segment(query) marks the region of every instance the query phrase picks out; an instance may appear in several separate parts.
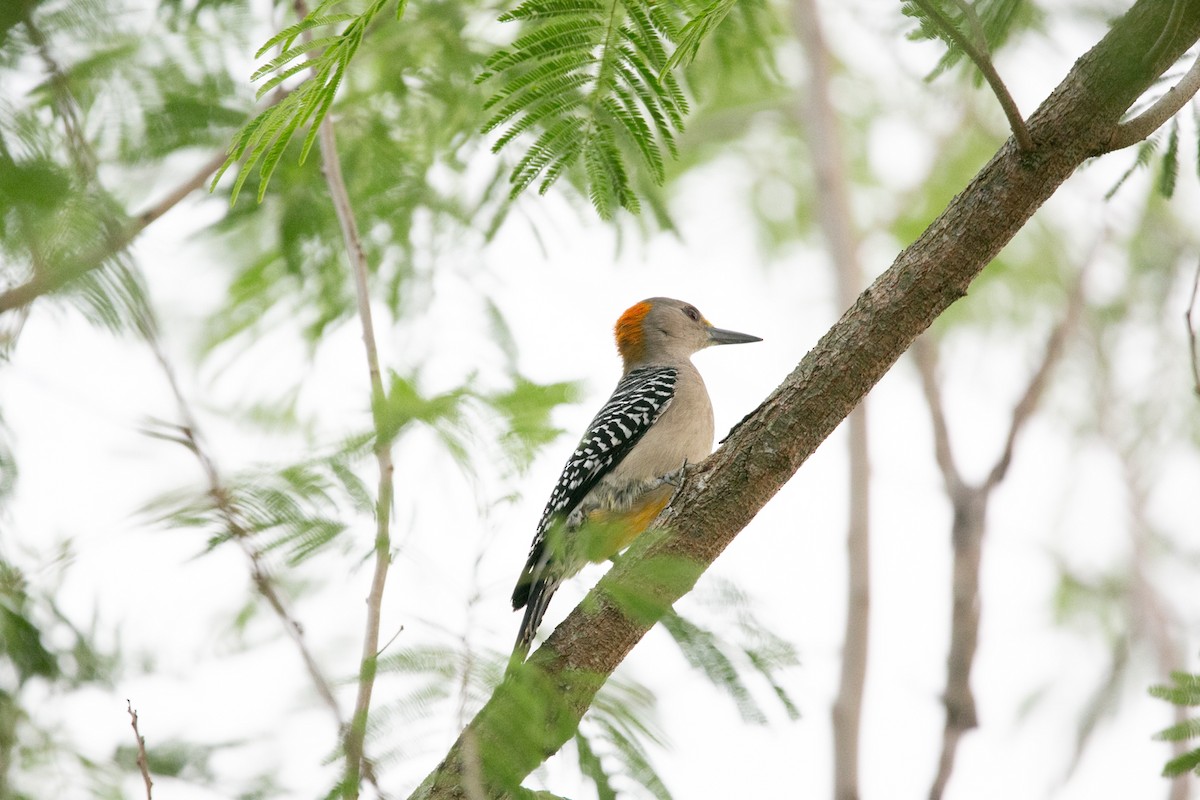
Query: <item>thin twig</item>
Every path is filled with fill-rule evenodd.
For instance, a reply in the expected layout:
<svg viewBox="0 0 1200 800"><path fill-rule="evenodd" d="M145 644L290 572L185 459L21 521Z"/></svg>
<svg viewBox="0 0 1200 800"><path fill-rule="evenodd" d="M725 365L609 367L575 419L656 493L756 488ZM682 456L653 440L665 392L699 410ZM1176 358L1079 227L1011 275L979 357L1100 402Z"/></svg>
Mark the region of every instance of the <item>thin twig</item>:
<svg viewBox="0 0 1200 800"><path fill-rule="evenodd" d="M144 781L147 800L152 800L152 791L153 781L149 769L144 737L140 734L138 726L138 712L132 708L131 701L127 699L127 710L131 719L131 726L134 732L137 745L137 754L136 763L140 770Z"/></svg>
<svg viewBox="0 0 1200 800"><path fill-rule="evenodd" d="M322 171L340 227L354 280L358 310L369 375L375 434L374 450L379 470L379 478L376 505L376 527L373 576L367 599L367 614L361 654L357 695L351 722L346 732L344 744L346 768L342 789L343 796L352 800L358 797L360 779L366 767L364 756L364 740L377 666L383 598L391 559L390 518L394 494L393 474L394 468L390 443L383 436L380 413L386 399L371 311L368 277L369 269L341 168L332 116L327 114L320 123L318 135ZM309 14L305 0L295 0L294 9L301 20ZM305 36L311 39L311 31L305 31ZM315 58L316 54L310 51L309 58Z"/></svg>
<svg viewBox="0 0 1200 800"><path fill-rule="evenodd" d="M1002 481L1011 463L1016 440L1021 430L1033 414L1049 382L1049 376L1062 356L1067 338L1077 322L1083 305L1084 293L1084 280L1087 270L1086 264L1080 271L1068 296L1067 306L1062 320L1055 327L1048 338L1041 362L1027 385L1026 389L1013 411L1003 450L981 488L988 492Z"/></svg>
<svg viewBox="0 0 1200 800"><path fill-rule="evenodd" d="M1114 127L1112 137L1102 152L1106 153L1121 149L1143 141L1177 113L1200 91L1200 55L1198 55L1188 72L1166 93L1138 115Z"/></svg>
<svg viewBox="0 0 1200 800"><path fill-rule="evenodd" d="M334 717L340 733L346 727L342 713L329 682L304 638L302 626L290 612L259 552L254 546L215 461L204 444L196 418L177 378L176 373L161 344L155 323L147 333L148 343L165 376L175 401L182 424L178 427L179 437L171 439L180 443L194 454L202 467L208 484L209 493L231 539L237 542L248 560L252 579L256 589L272 609L300 654L317 694Z"/></svg>
<svg viewBox="0 0 1200 800"><path fill-rule="evenodd" d="M915 341L911 349L930 414L936 461L943 478L943 482L948 495L952 497L957 495L962 489L965 483L958 469L953 453L941 392L937 383L937 368L938 360L937 345L932 339L932 333L926 332Z"/></svg>
<svg viewBox="0 0 1200 800"><path fill-rule="evenodd" d="M982 29L980 25L976 33L979 40L978 44L962 34L950 19L945 16L931 0L913 0L951 41L960 48L977 67L991 88L1007 118L1019 148L1027 152L1033 151L1034 144L1025 122L1011 94L996 70L988 52L986 40L982 38ZM970 19L974 14L972 9L966 16Z"/></svg>
<svg viewBox="0 0 1200 800"><path fill-rule="evenodd" d="M157 220L187 196L204 185L208 179L225 160L226 152L215 153L196 173L170 191L164 198L136 215L124 228L109 236L99 247L79 259L55 269L39 270L26 282L0 293L0 314L24 307L39 297L54 291L92 270L100 267L110 258L125 249L144 229Z"/></svg>
<svg viewBox="0 0 1200 800"><path fill-rule="evenodd" d="M1193 282L1189 304L1184 316L1187 333L1191 367L1194 384L1193 388L1198 397L1200 397L1200 356L1198 352L1196 324L1193 320L1193 315L1196 309L1198 293L1200 289L1200 263L1198 263L1196 272Z"/></svg>

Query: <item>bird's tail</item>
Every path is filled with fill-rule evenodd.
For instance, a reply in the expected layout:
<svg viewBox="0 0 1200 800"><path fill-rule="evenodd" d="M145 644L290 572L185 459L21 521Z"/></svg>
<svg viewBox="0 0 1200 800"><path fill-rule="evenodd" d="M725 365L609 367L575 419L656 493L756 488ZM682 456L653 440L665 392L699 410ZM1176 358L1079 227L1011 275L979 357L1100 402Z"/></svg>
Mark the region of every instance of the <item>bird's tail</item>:
<svg viewBox="0 0 1200 800"><path fill-rule="evenodd" d="M533 583L526 598L525 611L510 662L523 662L529 651L533 640L551 599L561 582L561 578L547 577Z"/></svg>

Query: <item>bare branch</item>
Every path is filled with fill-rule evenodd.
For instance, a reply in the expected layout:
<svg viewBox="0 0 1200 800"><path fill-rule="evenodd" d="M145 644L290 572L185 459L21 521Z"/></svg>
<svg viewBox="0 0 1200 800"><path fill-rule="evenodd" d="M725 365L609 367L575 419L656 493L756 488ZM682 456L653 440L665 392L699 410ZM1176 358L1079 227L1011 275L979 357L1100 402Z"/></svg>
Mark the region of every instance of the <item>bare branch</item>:
<svg viewBox="0 0 1200 800"><path fill-rule="evenodd" d="M859 796L859 739L869 651L870 609L870 471L867 406L865 398L847 418L848 471L847 556L847 604L838 692L833 707L835 800L853 800ZM837 115L830 95L830 55L822 31L820 14L815 0L792 0L793 27L800 38L809 67L808 104L801 112L816 179L816 192L823 200L818 205L818 217L834 264L839 311L851 306L865 283L859 252L859 238L854 228L850 190Z"/></svg>
<svg viewBox="0 0 1200 800"><path fill-rule="evenodd" d="M950 19L946 17L932 0L913 0L943 32L951 40L966 54L979 70L997 98L1008 121L1020 149L1027 152L1033 151L1034 144L1028 128L1015 102L991 60L986 41L973 10L969 9L964 15L971 21L977 42L963 35ZM960 7L967 4L956 0Z"/></svg>
<svg viewBox="0 0 1200 800"><path fill-rule="evenodd" d="M175 371L160 342L156 324L146 334L147 341L168 382L182 423L178 429L178 436L162 437L183 445L194 454L199 462L207 480L209 493L231 539L239 545L248 560L252 579L255 587L277 616L301 657L317 694L333 715L340 733L345 726L340 707L333 693L331 684L319 666L304 637L303 628L290 612L258 550L254 546L215 461L205 445L195 415L180 385Z"/></svg>
<svg viewBox="0 0 1200 800"><path fill-rule="evenodd" d="M944 485L949 496L954 497L961 493L965 484L958 469L953 455L945 412L937 379L938 356L935 342L931 340L931 334L926 333L915 341L911 349L931 418L936 461L942 474Z"/></svg>
<svg viewBox="0 0 1200 800"><path fill-rule="evenodd" d="M131 701L127 699L127 711L131 719L131 724L137 745L137 752L136 763L139 768L143 778L147 800L152 800L152 791L153 781L149 769L144 737L140 733L138 727L138 712L132 708Z"/></svg>
<svg viewBox="0 0 1200 800"><path fill-rule="evenodd" d="M1193 317L1197 304L1197 297L1200 290L1200 264L1198 264L1196 274L1194 278L1189 305L1184 315L1184 319L1187 332L1189 352L1195 392L1200 398L1200 356L1197 345L1197 329Z"/></svg>
<svg viewBox="0 0 1200 800"><path fill-rule="evenodd" d="M1139 115L1114 127L1111 139L1103 152L1115 151L1138 143L1146 139L1184 107L1200 90L1200 54L1178 83Z"/></svg>
<svg viewBox="0 0 1200 800"><path fill-rule="evenodd" d="M1055 327L1048 338L1041 361L1030 380L1023 395L1014 408L1002 453L980 488L988 492L1003 480L1011 463L1016 440L1022 429L1034 412L1048 384L1050 375L1061 357L1069 334L1074 327L1082 310L1084 294L1083 289L1087 264L1078 273L1069 295L1063 319Z"/></svg>

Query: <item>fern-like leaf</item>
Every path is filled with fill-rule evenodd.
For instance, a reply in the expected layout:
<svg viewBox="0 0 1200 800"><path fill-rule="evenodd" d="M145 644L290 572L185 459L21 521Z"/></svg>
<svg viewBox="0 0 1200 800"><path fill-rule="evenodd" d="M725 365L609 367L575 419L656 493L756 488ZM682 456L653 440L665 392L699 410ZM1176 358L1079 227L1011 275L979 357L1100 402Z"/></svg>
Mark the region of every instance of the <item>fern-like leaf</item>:
<svg viewBox="0 0 1200 800"><path fill-rule="evenodd" d="M1180 671L1172 672L1173 686L1153 686L1148 690L1151 695L1169 702L1178 707L1192 707L1200 705L1200 675ZM1164 777L1176 777L1195 770L1200 775L1200 746L1169 760L1164 767L1163 772ZM1200 736L1200 718L1190 718L1171 726L1156 734L1154 738L1174 742L1186 741Z"/></svg>
<svg viewBox="0 0 1200 800"><path fill-rule="evenodd" d="M330 108L353 57L361 44L368 26L390 0L373 0L360 14L328 13L343 0L325 0L301 21L284 29L267 40L255 56L260 58L277 46L281 51L252 73L252 81L266 80L259 86L258 97L280 89L285 81L305 71L312 73L279 101L265 109L244 126L231 143L227 159L214 176L211 186L215 187L227 170L237 162L245 160L233 188L231 202L235 203L243 185L257 164L259 175L258 201L263 199L275 168L296 132L305 125L311 126L298 157L301 163L305 161L315 141L319 126ZM339 32L313 37L313 31L324 30L344 24ZM396 18L403 14L406 0L399 0ZM309 37L297 44L301 37Z"/></svg>
<svg viewBox="0 0 1200 800"><path fill-rule="evenodd" d="M656 184L666 179L664 151L676 154L675 136L682 130L688 102L670 69L668 51L679 32L675 6L643 0L527 0L500 17L501 21L519 21L526 27L511 46L497 51L488 61L480 80L498 80L498 87L486 106L494 112L482 129L484 133L502 130L492 149L497 152L519 139L533 139L510 173L511 196L515 197L535 182L543 194L563 174L582 161L582 176L593 204L602 218L609 218L621 207L636 213L640 205L630 177L628 158L638 159Z"/></svg>

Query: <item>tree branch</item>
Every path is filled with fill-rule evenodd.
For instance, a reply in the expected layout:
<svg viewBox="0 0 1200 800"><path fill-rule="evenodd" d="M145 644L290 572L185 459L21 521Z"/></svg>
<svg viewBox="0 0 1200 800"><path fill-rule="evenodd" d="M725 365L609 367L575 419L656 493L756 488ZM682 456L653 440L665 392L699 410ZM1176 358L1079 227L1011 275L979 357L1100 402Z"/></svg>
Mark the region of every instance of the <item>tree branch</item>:
<svg viewBox="0 0 1200 800"><path fill-rule="evenodd" d="M504 680L413 798L464 798L465 740L477 742L490 797L516 790L521 780L567 742L603 682L667 608L691 589L701 574L936 317L965 294L972 280L1078 166L1108 140L1121 117L1158 75L1140 59L1160 34L1168 9L1158 0L1138 0L1091 51L1077 60L1067 76L1029 120L1030 130L1041 146L1029 154L1008 141L914 243L869 287L761 406L741 422L712 457L699 464L657 522L668 531L652 531L638 538L631 548L521 668ZM1192 3L1164 57L1173 60L1200 36L1200 6Z"/></svg>
<svg viewBox="0 0 1200 800"><path fill-rule="evenodd" d="M847 603L838 691L832 709L834 752L835 800L856 800L859 794L859 738L869 650L870 592L870 471L867 404L865 398L847 418L848 473L847 546ZM823 200L818 205L818 217L834 265L839 310L850 307L864 284L863 271L859 255L859 239L854 228L845 152L830 89L830 54L822 32L820 14L815 0L792 0L793 26L801 41L809 68L808 101L803 120L816 180L816 192Z"/></svg>
<svg viewBox="0 0 1200 800"><path fill-rule="evenodd" d="M369 376L375 435L374 451L379 471L376 504L376 526L373 575L367 599L367 613L361 654L356 700L352 718L344 739L345 772L341 789L342 796L353 800L358 797L361 778L364 774L374 783L373 769L364 756L364 743L378 657L383 597L391 561L390 518L394 495L394 468L390 441L385 438L380 414L386 400L370 304L369 269L338 155L333 118L327 113L319 124L318 137L322 171L341 230L355 286L358 311ZM305 0L295 0L293 6L299 18L303 19L309 14ZM305 38L311 41L311 30L305 30ZM315 58L316 52L308 52L308 58Z"/></svg>
<svg viewBox="0 0 1200 800"><path fill-rule="evenodd" d="M990 491L1003 480L1011 463L1016 439L1036 408L1049 382L1049 377L1063 354L1067 338L1077 322L1083 306L1084 292L1084 278L1087 272L1087 263L1079 271L1069 295L1063 318L1052 331L1046 343L1041 361L1030 380L1023 395L1014 408L1002 453L980 488L985 491Z"/></svg>
<svg viewBox="0 0 1200 800"><path fill-rule="evenodd" d="M988 46L981 27L973 9L962 0L955 0L972 26L975 40L967 37L940 10L932 0L913 0L954 44L958 46L978 68L999 102L1020 149L1028 152L1034 150L1034 144L1028 128L1013 98L995 68L988 51Z"/></svg>
<svg viewBox="0 0 1200 800"><path fill-rule="evenodd" d="M992 493L1007 474L1019 433L1031 417L1048 384L1051 373L1063 353L1066 338L1079 316L1083 299L1083 279L1087 267L1082 267L1069 294L1063 320L1051 331L1041 360L1012 414L1008 433L1001 453L985 479L979 485L970 485L963 480L954 462L948 426L936 377L936 345L927 334L918 339L913 348L933 427L936 459L942 472L952 510L952 604L950 645L947 657L947 677L943 697L946 713L941 752L930 794L931 800L939 800L943 795L954 768L959 743L965 734L978 725L976 705L970 678L978 643L981 612L980 579L983 540L987 531L987 510Z"/></svg>
<svg viewBox="0 0 1200 800"><path fill-rule="evenodd" d="M1143 141L1177 113L1200 91L1200 54L1178 83L1139 115L1117 126L1105 152L1109 152L1125 148Z"/></svg>
<svg viewBox="0 0 1200 800"><path fill-rule="evenodd" d="M175 401L181 421L178 441L194 454L199 462L207 480L209 493L231 539L239 545L248 560L252 580L257 591L268 603L297 649L318 695L334 717L340 734L345 727L341 709L334 695L330 684L305 640L302 627L289 610L259 552L255 547L225 484L215 460L204 445L199 426L191 407L178 381L175 371L162 346L157 330L157 324L152 322L151 329L145 332L148 343L165 376Z"/></svg>
<svg viewBox="0 0 1200 800"><path fill-rule="evenodd" d="M930 416L936 462L942 475L947 495L953 497L961 493L965 484L955 461L937 377L938 361L937 345L928 333L915 340L911 350Z"/></svg>
<svg viewBox="0 0 1200 800"><path fill-rule="evenodd" d="M145 787L146 800L152 800L152 791L153 781L149 769L144 737L140 733L138 727L138 712L132 708L131 701L127 699L127 711L131 719L131 724L137 745L136 763L142 775Z"/></svg>

